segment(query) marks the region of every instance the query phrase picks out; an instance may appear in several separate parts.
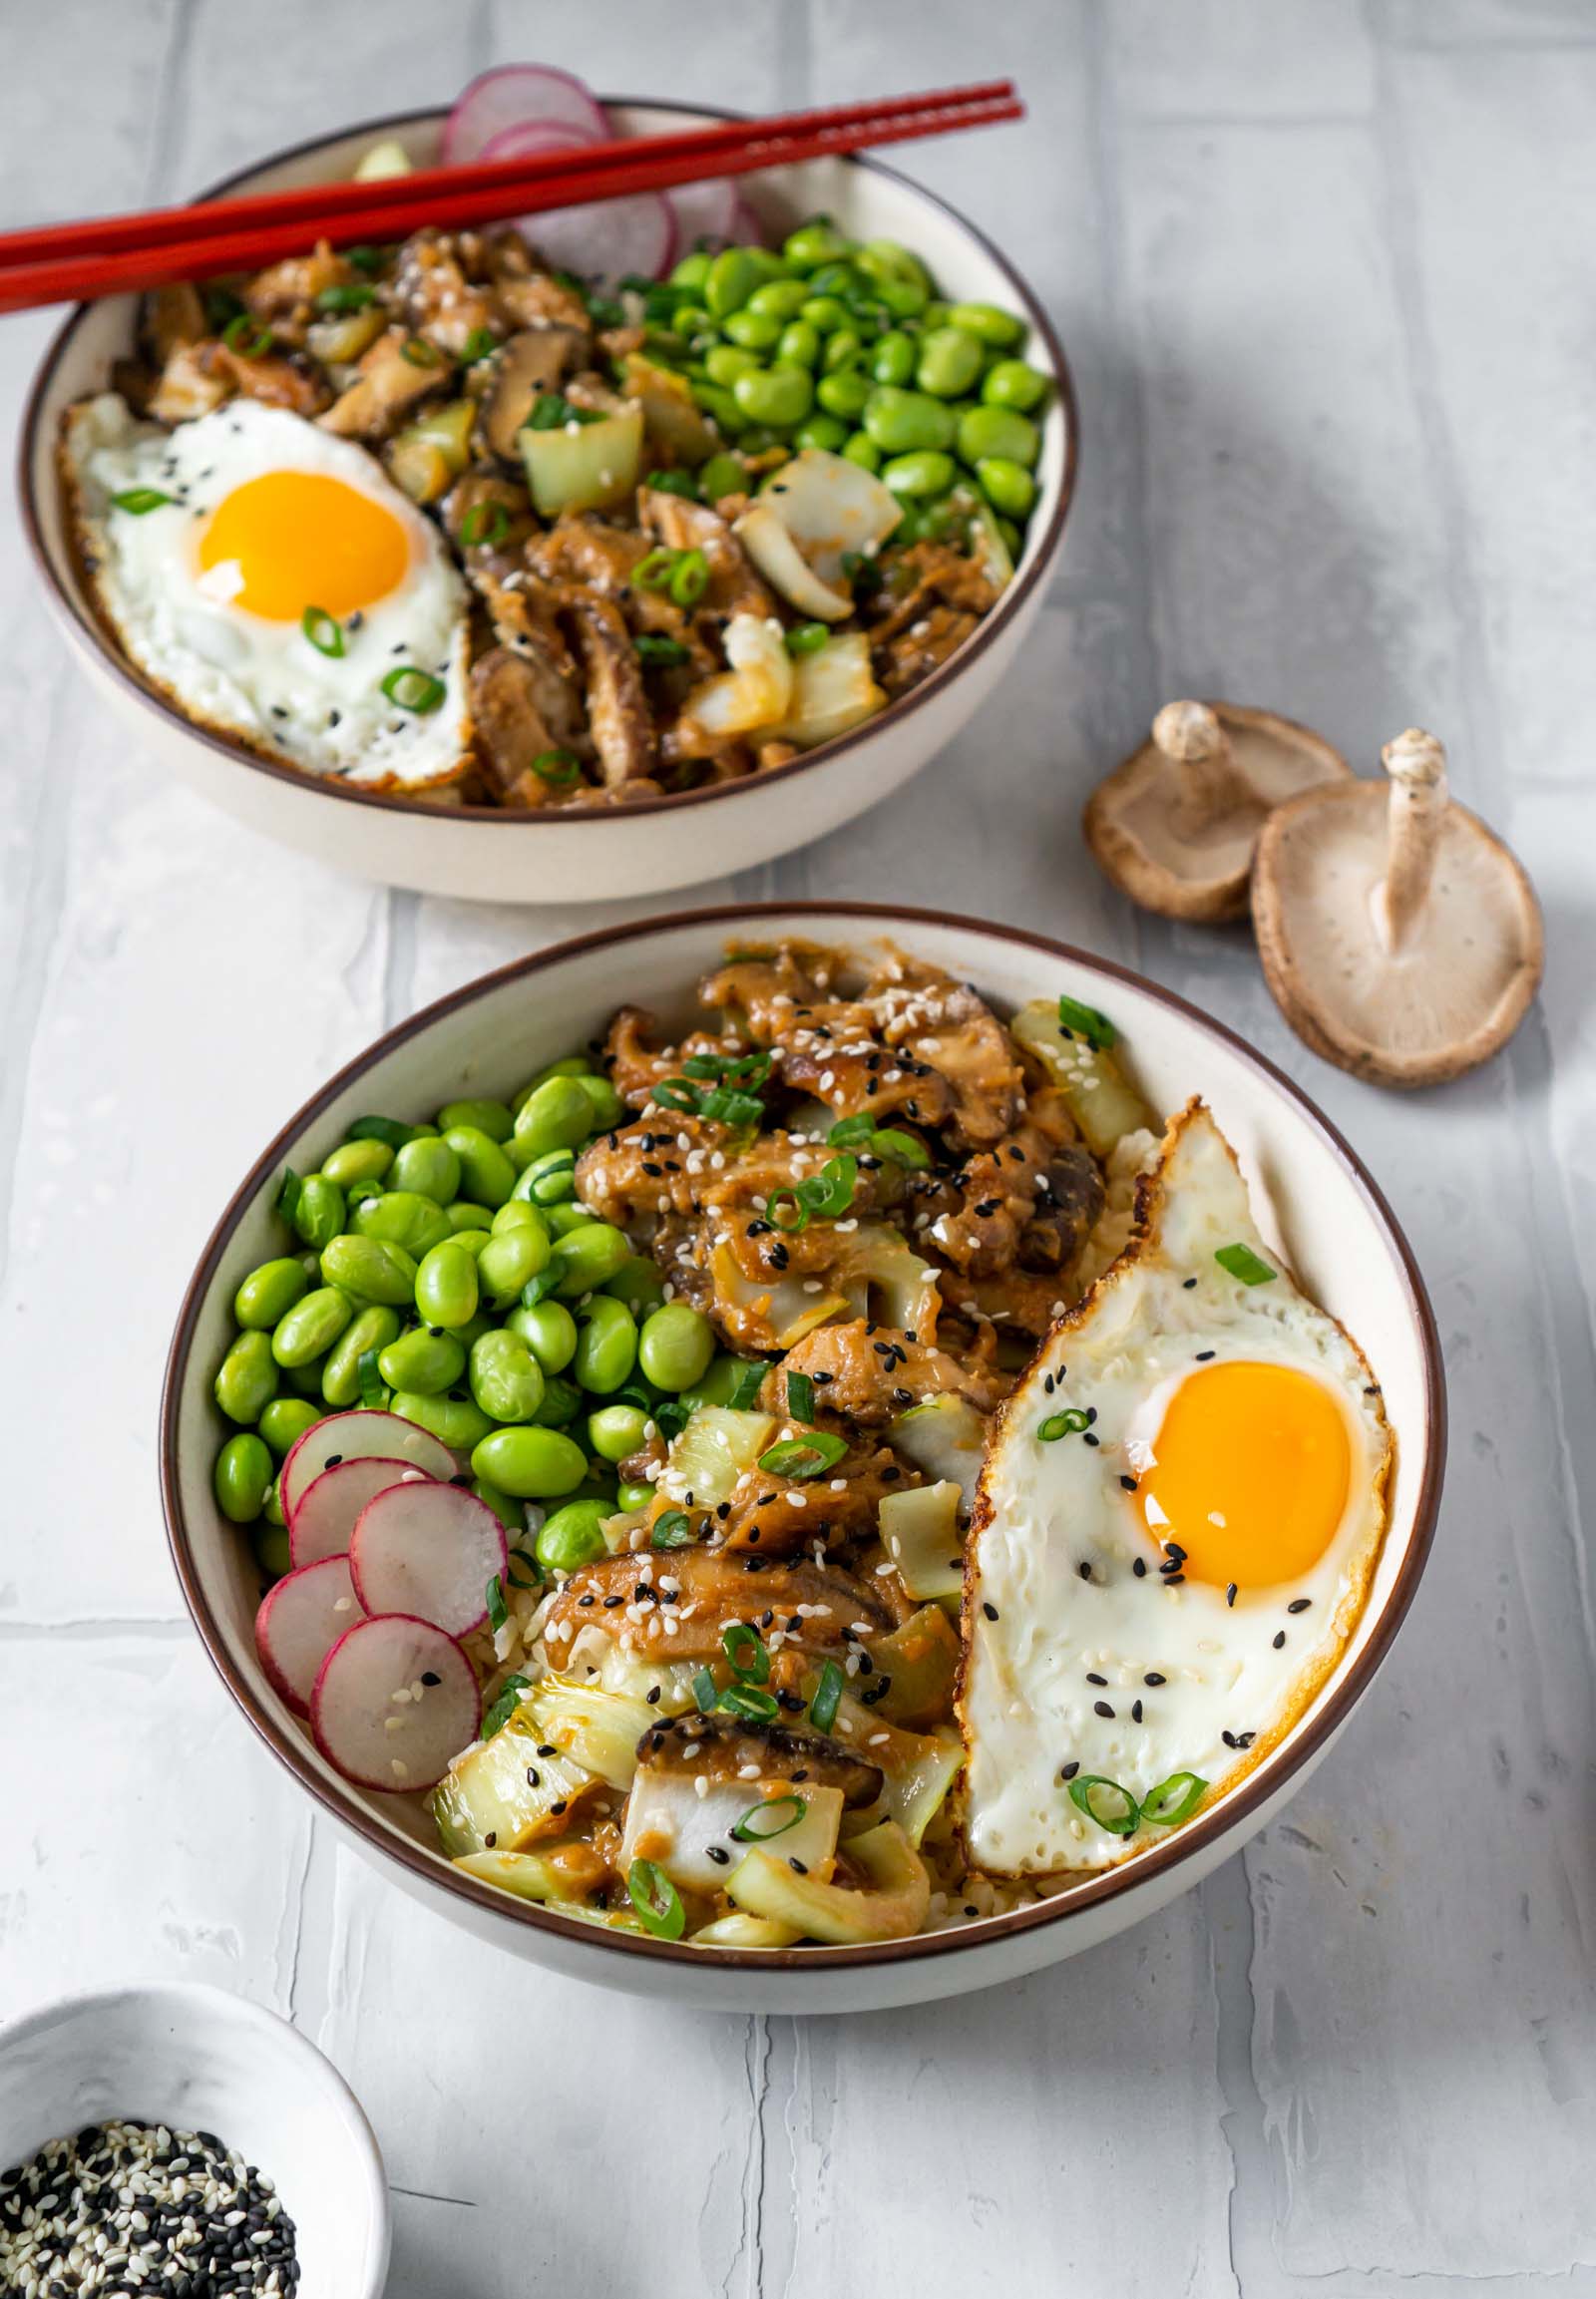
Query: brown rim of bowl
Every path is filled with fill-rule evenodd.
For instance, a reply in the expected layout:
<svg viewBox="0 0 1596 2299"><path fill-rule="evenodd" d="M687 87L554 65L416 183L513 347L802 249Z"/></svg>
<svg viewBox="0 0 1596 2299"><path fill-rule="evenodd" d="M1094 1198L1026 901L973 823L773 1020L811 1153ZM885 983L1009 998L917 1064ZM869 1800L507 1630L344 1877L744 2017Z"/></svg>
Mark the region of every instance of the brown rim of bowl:
<svg viewBox="0 0 1596 2299"><path fill-rule="evenodd" d="M991 645L1051 570L1072 501L1078 462L1079 417L1071 369L1047 312L996 243L947 201L896 169L862 154L842 156L848 164L888 178L927 201L974 241L998 266L1047 351L1065 429L1064 462L1058 494L1029 568L1018 574L969 638L942 666L878 716L782 766L703 789L612 808L531 810L465 805L443 811L427 800L355 788L269 759L187 718L145 680L59 580L43 535L33 479L42 403L60 362L92 306L80 303L51 340L29 391L19 436L17 479L24 532L49 595L68 626L92 644L129 695L231 763L341 802L436 820L526 828L623 821L723 800L785 781L836 759L891 720L897 724L946 688ZM381 137L436 124L443 115L432 110L395 114L322 135L275 152L224 178L197 195L201 200L222 196L250 177L350 137ZM601 103L723 121L747 117L721 108L639 97L604 97Z"/></svg>
<svg viewBox="0 0 1596 2299"><path fill-rule="evenodd" d="M201 1591L180 1495L177 1434L183 1384L199 1314L238 1222L278 1163L281 1151L377 1060L498 984L533 977L581 954L665 932L789 919L844 919L875 928L949 927L1030 949L1063 965L1085 965L1144 992L1240 1058L1288 1100L1328 1145L1395 1246L1424 1360L1426 1463L1407 1554L1364 1650L1314 1706L1307 1731L1282 1765L1267 1761L1228 1795L1155 1848L1030 1906L936 1933L856 1948L814 1946L779 1950L716 1950L713 1961L747 1970L827 1970L929 1959L996 1942L1080 1913L1176 1867L1221 1837L1276 1793L1333 1736L1371 1683L1412 1601L1433 1540L1444 1468L1446 1405L1441 1353L1431 1308L1410 1247L1383 1194L1349 1143L1290 1078L1225 1025L1127 967L1025 930L936 911L854 902L793 901L706 907L590 932L511 962L441 997L371 1043L296 1111L250 1168L213 1229L186 1292L166 1366L161 1407L160 1473L171 1551L187 1605L215 1668L254 1730L326 1812L358 1834L373 1851L412 1871L425 1885L461 1893L483 1912L609 1953L702 1964L705 1950L595 1927L557 1915L449 1868L442 1858L378 1827L353 1790L321 1780L308 1762L310 1744L287 1718L269 1715L235 1664Z"/></svg>

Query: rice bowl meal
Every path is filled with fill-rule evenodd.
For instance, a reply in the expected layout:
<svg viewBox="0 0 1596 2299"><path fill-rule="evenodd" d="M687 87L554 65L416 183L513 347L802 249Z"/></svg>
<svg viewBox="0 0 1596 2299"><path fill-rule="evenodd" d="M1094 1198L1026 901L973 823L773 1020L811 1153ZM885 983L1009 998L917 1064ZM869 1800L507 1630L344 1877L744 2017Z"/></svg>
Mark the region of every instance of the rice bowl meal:
<svg viewBox="0 0 1596 2299"><path fill-rule="evenodd" d="M622 1004L596 1039L497 1095L355 1116L315 1169L279 1175L279 1249L241 1277L213 1396L230 1430L213 1459L214 1497L260 1565L257 1655L281 1704L344 1780L410 1812L459 1874L589 1926L712 1952L866 1946L959 1929L1147 1858L1236 1790L1301 1718L1356 1636L1388 1528L1396 1453L1381 1383L1352 1337L1306 1295L1257 1218L1231 1148L1201 1097L1159 1115L1136 1086L1136 1040L1063 986L1008 1011L898 941L845 949L788 936L737 941L670 1024Z"/></svg>
<svg viewBox="0 0 1596 2299"><path fill-rule="evenodd" d="M1023 549L1052 378L1025 358L1027 321L993 301L948 299L916 249L810 217L766 247L729 184L529 218L529 229L419 230L400 245L312 248L262 271L157 289L145 302L136 356L62 415L58 459L81 580L115 646L182 716L265 759L366 792L409 795L443 808L558 811L652 802L771 772L882 714L952 659L998 603ZM445 153L462 161L604 134L600 108L565 82L565 118L504 119L507 79L523 104L550 105L563 77L520 67L469 90L450 118Z"/></svg>

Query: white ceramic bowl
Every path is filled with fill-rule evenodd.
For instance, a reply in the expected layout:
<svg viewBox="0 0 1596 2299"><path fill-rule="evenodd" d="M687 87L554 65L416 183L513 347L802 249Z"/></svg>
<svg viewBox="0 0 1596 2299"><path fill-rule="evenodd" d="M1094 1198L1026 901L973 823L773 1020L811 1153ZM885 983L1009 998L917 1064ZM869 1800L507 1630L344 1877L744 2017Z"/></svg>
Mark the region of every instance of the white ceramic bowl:
<svg viewBox="0 0 1596 2299"><path fill-rule="evenodd" d="M113 361L130 350L137 312L131 296L81 306L58 333L39 371L24 419L18 464L23 516L46 591L80 661L161 765L254 828L359 876L456 898L518 903L598 901L663 891L758 864L827 834L899 788L965 726L1007 669L1040 604L1059 551L1076 468L1076 414L1068 366L1042 306L987 238L936 196L871 159L838 159L741 178L743 192L777 235L806 213L827 209L850 234L897 237L923 255L950 296L991 300L1023 311L1032 329L1026 355L1058 381L1043 424L1038 493L1019 570L996 608L946 664L887 712L782 768L695 793L620 808L527 813L484 807L449 809L309 777L188 723L119 652L98 620L64 532L54 460L61 414L72 402L107 386ZM212 189L251 192L345 178L371 145L397 135L419 165L436 161L441 113L389 118L295 148ZM618 101L608 106L619 130L640 135L726 116L705 109Z"/></svg>
<svg viewBox="0 0 1596 2299"><path fill-rule="evenodd" d="M302 2275L298 2299L378 2299L386 2281L390 2242L388 2193L381 2155L363 2110L331 2064L286 2022L238 1997L200 1985L153 1985L80 1996L47 2006L0 2030L0 2169L28 2159L47 2141L112 2117L211 2132L270 2177L295 2228Z"/></svg>
<svg viewBox="0 0 1596 2299"><path fill-rule="evenodd" d="M164 1497L177 1567L196 1622L225 1683L266 1744L352 1839L405 1889L476 1933L568 1974L725 2010L846 2011L926 2000L1031 1971L1119 1931L1199 1879L1263 1825L1327 1748L1369 1683L1412 1597L1433 1530L1444 1457L1444 1397L1439 1349L1422 1283L1388 1206L1348 1145L1292 1083L1234 1035L1167 992L1110 963L1015 930L918 912L845 904L801 904L706 911L609 930L556 947L465 986L392 1031L330 1081L268 1145L222 1216L192 1281L168 1363L161 1444ZM211 1378L231 1337L230 1299L243 1274L282 1247L271 1207L284 1162L308 1172L362 1112L417 1116L465 1094L507 1094L536 1069L599 1033L618 1004L643 1003L671 1019L729 944L787 933L858 948L887 937L973 982L1002 1011L1063 990L1111 1014L1129 1062L1154 1108L1169 1113L1200 1091L1238 1152L1269 1227L1310 1291L1361 1342L1381 1382L1397 1443L1391 1523L1368 1606L1330 1682L1283 1743L1230 1794L1150 1852L1035 1906L950 1932L874 1947L709 1953L604 1930L520 1902L454 1871L433 1846L430 1824L414 1803L358 1792L327 1767L264 1679L250 1633L259 1584L247 1541L220 1517L211 1495L211 1464L227 1430L210 1398Z"/></svg>

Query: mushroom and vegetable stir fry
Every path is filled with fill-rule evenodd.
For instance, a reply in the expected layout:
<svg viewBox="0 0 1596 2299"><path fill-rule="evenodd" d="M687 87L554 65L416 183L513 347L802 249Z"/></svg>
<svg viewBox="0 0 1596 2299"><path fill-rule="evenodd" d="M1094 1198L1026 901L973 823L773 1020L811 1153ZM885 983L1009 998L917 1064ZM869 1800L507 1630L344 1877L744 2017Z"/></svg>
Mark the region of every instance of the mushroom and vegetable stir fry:
<svg viewBox="0 0 1596 2299"><path fill-rule="evenodd" d="M509 1100L453 1103L419 1126L384 1114L358 1120L313 1175L287 1174L279 1203L295 1247L243 1279L216 1400L235 1428L216 1461L219 1505L253 1534L270 1586L256 1630L264 1665L338 1770L372 1788L430 1790L440 1844L468 1873L604 1924L712 1946L883 1940L981 1914L1030 1890L970 1872L954 1793L966 1758L955 1716L964 1541L988 1424L1046 1331L1123 1242L1149 1117L1091 1009L1044 1000L1003 1023L973 987L889 946L866 958L793 942L734 952L698 988L699 1018L678 1034L626 1006L588 1055L557 1062Z"/></svg>
<svg viewBox="0 0 1596 2299"><path fill-rule="evenodd" d="M79 543L100 603L125 650L191 716L310 771L443 803L538 808L623 804L696 789L779 765L882 711L954 655L1010 580L1031 507L1048 377L1023 358L1025 323L995 304L946 302L918 256L892 241L855 244L817 217L775 249L699 246L661 279L625 278L608 294L544 267L518 228L419 232L399 246L316 250L251 276L164 289L149 299L140 357L118 368L115 389L68 412L62 455Z"/></svg>

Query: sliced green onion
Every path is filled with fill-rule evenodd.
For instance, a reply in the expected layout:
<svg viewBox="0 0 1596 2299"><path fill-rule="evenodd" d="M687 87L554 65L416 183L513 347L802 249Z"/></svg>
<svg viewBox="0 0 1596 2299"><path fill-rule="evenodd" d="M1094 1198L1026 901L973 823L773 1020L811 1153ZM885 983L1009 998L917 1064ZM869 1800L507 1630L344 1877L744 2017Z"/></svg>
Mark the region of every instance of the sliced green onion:
<svg viewBox="0 0 1596 2299"><path fill-rule="evenodd" d="M809 1220L809 1210L796 1187L784 1186L769 1193L765 1208L765 1218L786 1235L797 1235L807 1228Z"/></svg>
<svg viewBox="0 0 1596 2299"><path fill-rule="evenodd" d="M1132 1793L1116 1781L1100 1775L1079 1774L1068 1782L1068 1796L1077 1808L1097 1825L1111 1834L1125 1836L1134 1833L1141 1816L1140 1806ZM1120 1800L1119 1808L1099 1811L1093 1801L1093 1792L1099 1789Z"/></svg>
<svg viewBox="0 0 1596 2299"><path fill-rule="evenodd" d="M687 1080L677 1077L657 1081L650 1090L651 1099L660 1106L696 1115L699 1096Z"/></svg>
<svg viewBox="0 0 1596 2299"><path fill-rule="evenodd" d="M670 1510L655 1519L650 1529L650 1548L657 1551L670 1550L690 1545L694 1537L690 1520L683 1510Z"/></svg>
<svg viewBox="0 0 1596 2299"><path fill-rule="evenodd" d="M369 306L375 301L375 290L368 284L336 284L320 290L314 298L316 310L328 313L358 310Z"/></svg>
<svg viewBox="0 0 1596 2299"><path fill-rule="evenodd" d="M481 547L493 548L503 541L510 531L510 515L504 503L496 499L473 504L466 513L460 528L460 542L465 549Z"/></svg>
<svg viewBox="0 0 1596 2299"><path fill-rule="evenodd" d="M1216 1250L1213 1258L1227 1273L1248 1286L1254 1286L1273 1281L1277 1275L1277 1271L1243 1243L1238 1242Z"/></svg>
<svg viewBox="0 0 1596 2299"><path fill-rule="evenodd" d="M810 1705L810 1720L816 1729L822 1732L829 1732L835 1723L844 1683L844 1672L836 1661L828 1659L821 1670L816 1691Z"/></svg>
<svg viewBox="0 0 1596 2299"><path fill-rule="evenodd" d="M667 1436L678 1434L685 1426L690 1414L690 1409L680 1398L672 1399L668 1398L654 1406L644 1401L644 1409L650 1412L658 1429Z"/></svg>
<svg viewBox="0 0 1596 2299"><path fill-rule="evenodd" d="M542 431L563 427L572 422L587 424L604 419L598 412L578 407L558 392L543 392L536 400L526 428Z"/></svg>
<svg viewBox="0 0 1596 2299"><path fill-rule="evenodd" d="M539 754L532 762L532 771L552 787L563 788L573 786L581 780L582 772L581 762L572 752L558 747Z"/></svg>
<svg viewBox="0 0 1596 2299"><path fill-rule="evenodd" d="M1188 1770L1174 1772L1150 1791L1141 1804L1141 1819L1157 1826L1173 1826L1188 1818L1200 1800L1208 1784L1203 1778Z"/></svg>
<svg viewBox="0 0 1596 2299"><path fill-rule="evenodd" d="M496 1632L506 1624L509 1616L501 1576L496 1573L488 1582L486 1592L486 1604L490 1627Z"/></svg>
<svg viewBox="0 0 1596 2299"><path fill-rule="evenodd" d="M381 692L398 707L416 715L426 715L440 707L446 696L447 688L442 680L414 665L401 665L390 671L381 682Z"/></svg>
<svg viewBox="0 0 1596 2299"><path fill-rule="evenodd" d="M375 1347L362 1351L357 1361L357 1372L361 1405L369 1409L384 1409L389 1401L389 1392L382 1378L377 1362L378 1352Z"/></svg>
<svg viewBox="0 0 1596 2299"><path fill-rule="evenodd" d="M853 1155L845 1153L827 1161L818 1174L801 1185L809 1209L823 1219L840 1219L852 1203L857 1183L858 1163Z"/></svg>
<svg viewBox="0 0 1596 2299"><path fill-rule="evenodd" d="M806 1423L812 1423L814 1416L814 1385L811 1377L802 1373L789 1371L786 1376L786 1396L788 1412L793 1419Z"/></svg>
<svg viewBox="0 0 1596 2299"><path fill-rule="evenodd" d="M640 633L633 639L635 654L646 664L661 666L678 665L690 659L690 649L677 639L650 633Z"/></svg>
<svg viewBox="0 0 1596 2299"><path fill-rule="evenodd" d="M522 1307L533 1308L553 1292L560 1281L561 1273L555 1270L546 1270L530 1278L523 1287L521 1297Z"/></svg>
<svg viewBox="0 0 1596 2299"><path fill-rule="evenodd" d="M461 353L462 364L469 366L477 364L491 355L498 347L498 340L489 328L479 325L471 330Z"/></svg>
<svg viewBox="0 0 1596 2299"><path fill-rule="evenodd" d="M643 484L649 489L696 501L699 494L697 485L690 473L670 470L658 470L648 473Z"/></svg>
<svg viewBox="0 0 1596 2299"><path fill-rule="evenodd" d="M722 1692L716 1705L720 1711L733 1715L745 1722L764 1724L775 1722L781 1713L773 1695L745 1684L737 1684Z"/></svg>
<svg viewBox="0 0 1596 2299"><path fill-rule="evenodd" d="M401 346L402 356L413 365L428 369L442 366L445 362L445 354L435 345L420 336L411 336Z"/></svg>
<svg viewBox="0 0 1596 2299"><path fill-rule="evenodd" d="M375 274L383 268L386 259L381 248L369 245L360 245L343 250L345 260L358 270L368 275Z"/></svg>
<svg viewBox="0 0 1596 2299"><path fill-rule="evenodd" d="M1072 1408L1049 1415L1038 1426L1036 1434L1041 1442L1052 1442L1070 1433L1081 1433L1090 1427L1089 1414L1080 1408Z"/></svg>
<svg viewBox="0 0 1596 2299"><path fill-rule="evenodd" d="M868 1146L872 1155L892 1160L914 1170L927 1170L931 1162L928 1150L917 1138L898 1128L876 1130L869 1137Z"/></svg>
<svg viewBox="0 0 1596 2299"><path fill-rule="evenodd" d="M679 1939L685 1924L685 1911L675 1887L666 1873L657 1864L639 1858L632 1861L627 1874L627 1889L632 1906L645 1929L657 1937L668 1940Z"/></svg>
<svg viewBox="0 0 1596 2299"><path fill-rule="evenodd" d="M692 1678L692 1693L700 1714L709 1714L714 1710L718 1697L719 1689L709 1668L701 1668Z"/></svg>
<svg viewBox="0 0 1596 2299"><path fill-rule="evenodd" d="M743 1411L751 1409L756 1403L769 1367L763 1362L746 1364L740 1372L728 1402L728 1410Z"/></svg>
<svg viewBox="0 0 1596 2299"><path fill-rule="evenodd" d="M817 653L829 642L830 630L824 622L809 622L787 630L784 641L787 651L795 658Z"/></svg>
<svg viewBox="0 0 1596 2299"><path fill-rule="evenodd" d="M222 333L222 340L226 347L244 358L254 358L262 356L272 348L275 340L269 328L255 320L247 310L241 310L229 320Z"/></svg>
<svg viewBox="0 0 1596 2299"><path fill-rule="evenodd" d="M534 1559L529 1559L523 1551L511 1550L507 1570L511 1586L521 1590L532 1590L542 1587L541 1572ZM517 1566L530 1564L534 1568L530 1571L519 1571Z"/></svg>
<svg viewBox="0 0 1596 2299"><path fill-rule="evenodd" d="M770 1674L770 1655L756 1629L745 1623L733 1623L726 1628L721 1639L722 1648L738 1682L744 1684L762 1684L768 1682Z"/></svg>
<svg viewBox="0 0 1596 2299"><path fill-rule="evenodd" d="M675 603L685 608L695 605L703 595L708 585L710 572L707 559L702 550L692 549L679 553L668 582L669 595Z"/></svg>
<svg viewBox="0 0 1596 2299"><path fill-rule="evenodd" d="M763 1102L756 1096L726 1088L717 1088L699 1097L699 1114L711 1120L734 1126L756 1124L763 1115Z"/></svg>
<svg viewBox="0 0 1596 2299"><path fill-rule="evenodd" d="M114 494L111 500L114 507L135 516L143 516L157 508L173 504L176 498L154 487L141 487Z"/></svg>
<svg viewBox="0 0 1596 2299"><path fill-rule="evenodd" d="M530 1680L519 1674L513 1674L506 1682L487 1711L483 1721L481 1735L483 1740L491 1739L503 1728L519 1705L519 1696L522 1691L530 1689Z"/></svg>
<svg viewBox="0 0 1596 2299"><path fill-rule="evenodd" d="M282 1181L275 1199L275 1209L292 1225L300 1203L303 1185L301 1179L292 1168L285 1168Z"/></svg>
<svg viewBox="0 0 1596 2299"><path fill-rule="evenodd" d="M347 1130L346 1140L375 1140L383 1143L396 1151L417 1137L416 1129L411 1125L380 1115L366 1115L355 1120Z"/></svg>
<svg viewBox="0 0 1596 2299"><path fill-rule="evenodd" d="M680 554L672 549L661 547L650 551L633 567L629 579L631 586L640 589L664 589L668 587Z"/></svg>
<svg viewBox="0 0 1596 2299"><path fill-rule="evenodd" d="M808 1800L795 1790L763 1801L750 1807L733 1826L730 1833L734 1839L743 1842L760 1843L779 1836L799 1824L808 1812ZM772 1826L756 1826L756 1822L784 1811L788 1814Z"/></svg>
<svg viewBox="0 0 1596 2299"><path fill-rule="evenodd" d="M763 1084L770 1074L773 1056L767 1048L739 1056L696 1054L685 1059L682 1066L686 1077L754 1086Z"/></svg>
<svg viewBox="0 0 1596 2299"><path fill-rule="evenodd" d="M341 658L345 653L345 634L342 624L326 610L311 604L305 608L301 617L301 626L304 636L317 651L330 658Z"/></svg>
<svg viewBox="0 0 1596 2299"><path fill-rule="evenodd" d="M1058 1019L1061 1027L1084 1040L1096 1049L1107 1049L1115 1043L1116 1033L1114 1026L1099 1010L1065 995L1060 995L1057 1002Z"/></svg>
<svg viewBox="0 0 1596 2299"><path fill-rule="evenodd" d="M767 1472L794 1482L807 1481L835 1466L848 1451L848 1440L842 1436L816 1430L803 1437L780 1440L759 1457L758 1465Z"/></svg>

